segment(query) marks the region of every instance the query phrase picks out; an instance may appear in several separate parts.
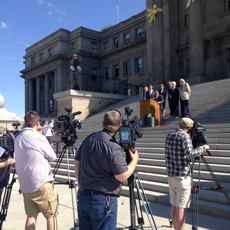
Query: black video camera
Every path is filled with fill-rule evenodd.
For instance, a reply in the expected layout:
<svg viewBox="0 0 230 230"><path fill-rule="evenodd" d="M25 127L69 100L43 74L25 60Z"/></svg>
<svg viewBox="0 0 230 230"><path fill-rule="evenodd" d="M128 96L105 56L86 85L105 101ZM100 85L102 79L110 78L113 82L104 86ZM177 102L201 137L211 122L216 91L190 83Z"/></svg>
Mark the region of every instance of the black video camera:
<svg viewBox="0 0 230 230"><path fill-rule="evenodd" d="M127 153L128 151L128 150L135 147L135 145L137 138L140 138L144 135L140 132L139 127L139 123L137 118L130 120L130 117L133 112L133 111L130 107L126 107L125 110L126 119L123 120L123 123L120 129L119 130L119 143Z"/></svg>
<svg viewBox="0 0 230 230"><path fill-rule="evenodd" d="M207 130L202 124L196 121L195 120L193 127L191 131L191 136L193 147L196 148L200 146L208 144L207 136L206 134ZM210 155L211 155L210 151L207 151L207 154Z"/></svg>
<svg viewBox="0 0 230 230"><path fill-rule="evenodd" d="M76 129L81 129L81 122L77 119L74 117L82 113L80 111L72 113L72 109L65 108L65 111L68 113L65 115L58 116L56 120L55 119L53 130L56 135L60 136L62 141L68 146L73 146L76 141L78 137L77 138L77 133Z"/></svg>
<svg viewBox="0 0 230 230"><path fill-rule="evenodd" d="M194 148L204 145L208 143L206 135L206 131L207 131L205 127L199 123L200 122L195 121L192 129L191 132L192 143Z"/></svg>
<svg viewBox="0 0 230 230"><path fill-rule="evenodd" d="M14 158L13 157L14 149L14 135L13 133L8 131L4 134L0 136L0 146L6 150L3 156L0 157L2 161L3 160L6 159L10 157Z"/></svg>

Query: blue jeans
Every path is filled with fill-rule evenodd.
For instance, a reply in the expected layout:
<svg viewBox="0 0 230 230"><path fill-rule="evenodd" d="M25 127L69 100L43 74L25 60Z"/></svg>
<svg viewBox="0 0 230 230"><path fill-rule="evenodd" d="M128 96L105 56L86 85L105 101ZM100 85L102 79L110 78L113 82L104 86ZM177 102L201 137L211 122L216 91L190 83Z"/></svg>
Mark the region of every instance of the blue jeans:
<svg viewBox="0 0 230 230"><path fill-rule="evenodd" d="M115 230L116 228L117 216L117 198L116 196L104 195L104 194L93 191L79 191L78 196L78 210L79 226L79 230Z"/></svg>

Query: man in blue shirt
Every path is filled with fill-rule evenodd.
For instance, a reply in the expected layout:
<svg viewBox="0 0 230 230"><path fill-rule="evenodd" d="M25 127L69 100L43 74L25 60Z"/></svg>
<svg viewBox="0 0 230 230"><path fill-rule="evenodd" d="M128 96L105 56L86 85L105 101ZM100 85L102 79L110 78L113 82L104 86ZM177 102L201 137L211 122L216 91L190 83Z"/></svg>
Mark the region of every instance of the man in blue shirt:
<svg viewBox="0 0 230 230"><path fill-rule="evenodd" d="M115 140L114 136L120 128L122 123L122 115L117 111L110 111L105 114L103 122L103 130L90 135L83 141L75 158L76 168L76 175L79 181L78 206L79 224L80 230L116 230L117 208L117 199L120 189L120 185L132 175L137 165L139 156L137 150L129 151L131 160L128 165L126 161L126 156L122 148Z"/></svg>

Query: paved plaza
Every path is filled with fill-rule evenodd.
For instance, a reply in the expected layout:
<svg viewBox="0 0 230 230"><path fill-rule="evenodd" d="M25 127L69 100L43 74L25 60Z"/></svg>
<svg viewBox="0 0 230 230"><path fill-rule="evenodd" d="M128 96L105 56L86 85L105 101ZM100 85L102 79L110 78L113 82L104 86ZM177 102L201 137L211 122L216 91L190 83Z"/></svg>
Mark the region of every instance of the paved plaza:
<svg viewBox="0 0 230 230"><path fill-rule="evenodd" d="M22 195L19 194L18 189L19 187L17 182L14 186L10 203L9 212L6 221L3 226L3 230L23 230L24 226L25 216L23 203L22 199ZM58 219L58 224L59 230L70 230L73 226L73 215L71 205L71 191L67 185L56 185L60 198L60 205ZM230 230L230 221L210 217L202 215L200 217L200 230L210 229L215 230ZM157 204L152 204L152 209L154 216L158 229L164 230L170 229L167 217L169 212L168 207L163 205ZM129 226L129 210L128 205L129 201L127 197L119 197L118 228L123 228ZM46 230L46 225L43 217L39 215L38 221L37 230ZM191 229L191 225L186 225L184 230ZM186 220L191 223L190 217Z"/></svg>

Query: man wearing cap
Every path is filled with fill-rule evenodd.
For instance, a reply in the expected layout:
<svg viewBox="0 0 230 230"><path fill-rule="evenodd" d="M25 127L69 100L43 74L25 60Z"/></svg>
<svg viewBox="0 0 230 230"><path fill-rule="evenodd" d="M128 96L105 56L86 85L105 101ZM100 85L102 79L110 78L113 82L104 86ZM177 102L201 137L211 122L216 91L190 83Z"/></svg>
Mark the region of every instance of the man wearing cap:
<svg viewBox="0 0 230 230"><path fill-rule="evenodd" d="M192 119L188 118L181 118L179 121L179 129L171 132L167 135L165 145L165 153L166 165L168 174L169 192L171 206L171 215L175 229L176 230L181 230L183 226L184 222L185 213L184 209L189 207L190 203L190 199L192 182L190 166L190 162L194 160L194 158L203 154L209 149L209 145L204 145L194 149L192 143L190 133L194 123Z"/></svg>

